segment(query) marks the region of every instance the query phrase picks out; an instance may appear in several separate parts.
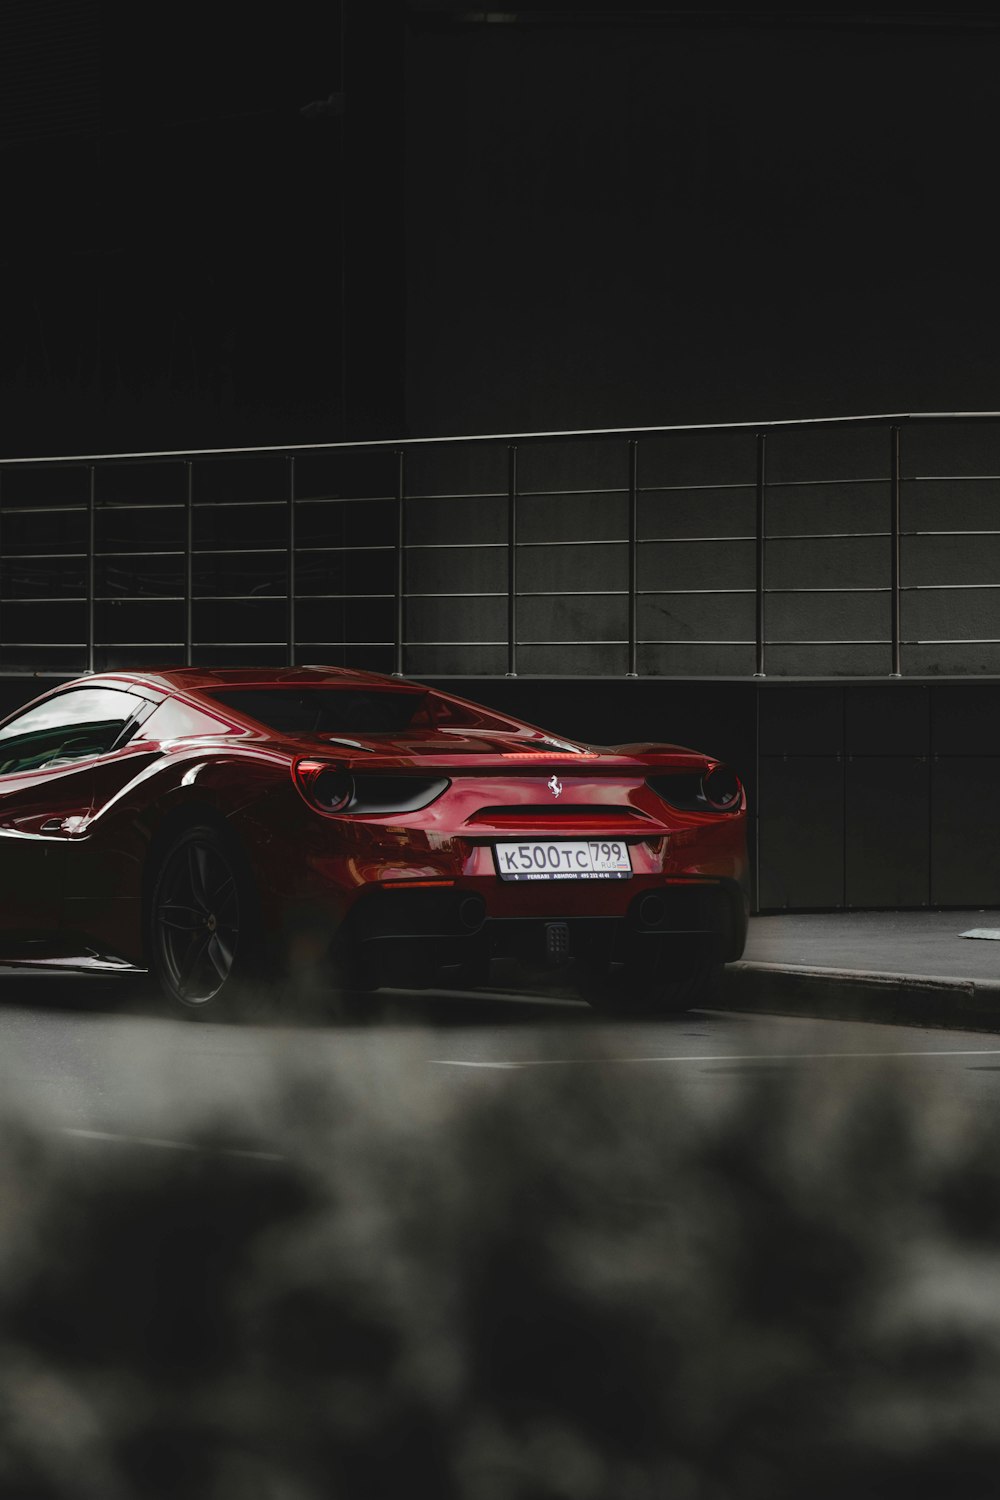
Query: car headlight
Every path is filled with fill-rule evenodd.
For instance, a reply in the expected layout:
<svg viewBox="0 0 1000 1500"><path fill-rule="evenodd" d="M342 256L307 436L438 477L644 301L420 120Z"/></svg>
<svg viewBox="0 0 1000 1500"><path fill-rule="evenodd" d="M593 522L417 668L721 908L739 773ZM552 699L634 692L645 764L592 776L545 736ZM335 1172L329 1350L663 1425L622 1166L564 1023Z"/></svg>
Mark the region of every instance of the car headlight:
<svg viewBox="0 0 1000 1500"><path fill-rule="evenodd" d="M646 782L665 802L679 810L707 812L733 812L740 809L742 802L742 783L734 770L722 765L716 765L704 772L687 771L649 777Z"/></svg>
<svg viewBox="0 0 1000 1500"><path fill-rule="evenodd" d="M325 814L394 814L419 810L428 805L443 793L449 785L448 779L393 774L365 773L354 775L327 761L301 759L293 766L293 778L298 789L310 806Z"/></svg>

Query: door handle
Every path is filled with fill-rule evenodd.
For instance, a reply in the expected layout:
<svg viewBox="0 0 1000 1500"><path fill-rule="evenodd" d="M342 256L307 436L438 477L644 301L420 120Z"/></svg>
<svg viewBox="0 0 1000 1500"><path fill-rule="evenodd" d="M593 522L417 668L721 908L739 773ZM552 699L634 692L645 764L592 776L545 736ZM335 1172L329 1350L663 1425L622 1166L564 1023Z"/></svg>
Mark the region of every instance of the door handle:
<svg viewBox="0 0 1000 1500"><path fill-rule="evenodd" d="M45 834L54 834L63 831L63 820L60 818L51 818L41 825L40 833Z"/></svg>

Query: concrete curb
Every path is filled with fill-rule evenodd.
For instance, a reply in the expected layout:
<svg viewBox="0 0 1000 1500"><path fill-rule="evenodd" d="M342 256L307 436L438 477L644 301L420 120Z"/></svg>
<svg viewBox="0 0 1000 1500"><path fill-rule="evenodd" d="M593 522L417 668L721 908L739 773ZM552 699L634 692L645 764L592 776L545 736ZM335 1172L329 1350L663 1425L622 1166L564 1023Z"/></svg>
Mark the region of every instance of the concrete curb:
<svg viewBox="0 0 1000 1500"><path fill-rule="evenodd" d="M958 977L932 977L910 974L741 961L726 967L720 998L721 1006L732 1010L846 1020L866 1020L898 1024L1000 1032L1000 982Z"/></svg>

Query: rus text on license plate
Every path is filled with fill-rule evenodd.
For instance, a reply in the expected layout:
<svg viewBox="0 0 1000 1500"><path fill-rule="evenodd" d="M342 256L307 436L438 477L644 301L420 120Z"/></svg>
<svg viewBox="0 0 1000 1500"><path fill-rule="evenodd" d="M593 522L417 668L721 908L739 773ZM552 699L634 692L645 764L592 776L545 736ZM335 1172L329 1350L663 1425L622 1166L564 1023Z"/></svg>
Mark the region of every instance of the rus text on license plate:
<svg viewBox="0 0 1000 1500"><path fill-rule="evenodd" d="M501 879L511 881L532 881L562 879L626 879L632 874L628 845L622 840L582 840L578 841L535 841L501 842L493 845L497 870Z"/></svg>

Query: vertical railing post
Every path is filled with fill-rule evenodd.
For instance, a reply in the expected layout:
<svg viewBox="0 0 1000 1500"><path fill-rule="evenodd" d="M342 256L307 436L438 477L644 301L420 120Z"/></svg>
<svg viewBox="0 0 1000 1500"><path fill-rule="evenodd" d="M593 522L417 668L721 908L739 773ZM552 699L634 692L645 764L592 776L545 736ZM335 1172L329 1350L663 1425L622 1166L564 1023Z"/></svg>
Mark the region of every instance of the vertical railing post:
<svg viewBox="0 0 1000 1500"><path fill-rule="evenodd" d="M405 450L401 448L397 450L395 563L395 630L393 675L401 678L404 674L405 616L405 553L406 541L405 518Z"/></svg>
<svg viewBox="0 0 1000 1500"><path fill-rule="evenodd" d="M3 633L3 592L2 561L4 556L3 547L3 509L4 503L3 482L4 474L0 469L0 646L4 644Z"/></svg>
<svg viewBox="0 0 1000 1500"><path fill-rule="evenodd" d="M89 478L87 520L86 596L87 602L87 672L95 671L95 547L96 525L96 466L92 463L89 467Z"/></svg>
<svg viewBox="0 0 1000 1500"><path fill-rule="evenodd" d="M626 676L633 678L638 676L637 565L638 531L638 440L632 438L628 445L628 505L629 509L628 538L628 665Z"/></svg>
<svg viewBox="0 0 1000 1500"><path fill-rule="evenodd" d="M194 528L193 503L193 461L187 460L185 464L186 472L185 520L184 589L185 623L184 629L185 651L185 664L189 666L193 663L193 552Z"/></svg>
<svg viewBox="0 0 1000 1500"><path fill-rule="evenodd" d="M754 678L765 677L765 558L766 536L766 434L761 432L756 435L756 513L755 526L756 562L755 593L756 597L755 628L756 656Z"/></svg>
<svg viewBox="0 0 1000 1500"><path fill-rule="evenodd" d="M507 548L507 597L508 609L507 670L505 676L517 677L517 446L512 444L508 446L508 525Z"/></svg>
<svg viewBox="0 0 1000 1500"><path fill-rule="evenodd" d="M288 455L287 516L286 614L287 665L294 666L296 658L296 524L295 455Z"/></svg>
<svg viewBox="0 0 1000 1500"><path fill-rule="evenodd" d="M901 515L900 427L893 425L890 429L890 542L891 678L901 678L901 591L900 587Z"/></svg>

